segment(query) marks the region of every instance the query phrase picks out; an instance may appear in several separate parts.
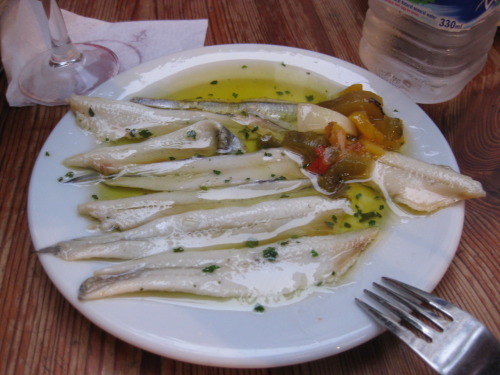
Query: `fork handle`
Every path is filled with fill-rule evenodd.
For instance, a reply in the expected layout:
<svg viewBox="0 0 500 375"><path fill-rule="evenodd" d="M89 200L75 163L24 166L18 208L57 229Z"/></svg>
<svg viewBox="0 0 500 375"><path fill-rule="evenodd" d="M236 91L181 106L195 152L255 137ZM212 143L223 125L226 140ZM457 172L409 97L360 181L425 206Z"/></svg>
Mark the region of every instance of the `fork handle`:
<svg viewBox="0 0 500 375"><path fill-rule="evenodd" d="M500 374L500 351L497 344L497 350L494 350L489 357L489 358L484 360L485 362L483 367L478 370L477 375L496 375Z"/></svg>
<svg viewBox="0 0 500 375"><path fill-rule="evenodd" d="M487 332L486 337L481 342L481 343L474 348L470 348L464 347L463 350L469 352L469 355L465 356L461 362L463 362L454 367L454 371L446 372L442 374L451 375L500 375L500 343L490 331L486 329Z"/></svg>

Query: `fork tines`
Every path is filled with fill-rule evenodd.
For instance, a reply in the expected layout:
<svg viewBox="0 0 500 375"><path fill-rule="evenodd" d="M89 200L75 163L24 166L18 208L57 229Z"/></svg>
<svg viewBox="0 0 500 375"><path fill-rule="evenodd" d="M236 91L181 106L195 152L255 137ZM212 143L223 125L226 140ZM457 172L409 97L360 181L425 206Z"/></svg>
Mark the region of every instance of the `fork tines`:
<svg viewBox="0 0 500 375"><path fill-rule="evenodd" d="M437 308L444 313L439 307L440 303L432 303L435 297L431 295L413 287L396 280L384 277L383 280L389 283L397 292L389 289L377 283L372 283L376 288L382 292L385 296L379 295L369 290L363 290L367 295L376 301L392 314L385 313L356 298L356 302L376 320L392 332L404 340L405 342L414 344L419 338L409 329L401 325L398 321L403 321L422 334L429 340L433 340L435 331L433 328L437 327L438 332L443 330L447 321L434 312L425 308L418 302L423 302L429 305ZM411 313L416 313L424 317L434 325L434 327L429 327L425 325Z"/></svg>
<svg viewBox="0 0 500 375"><path fill-rule="evenodd" d="M374 287L382 293L377 294L369 290L363 291L384 308L384 312L356 298L356 302L374 319L402 340L436 370L442 374L500 374L500 345L491 332L472 316L458 307L447 301L417 288L391 278L383 277L383 281L391 286L392 290L377 283L373 283ZM478 368L482 368L481 372L473 372Z"/></svg>
<svg viewBox="0 0 500 375"><path fill-rule="evenodd" d="M442 332L449 320L445 319L420 303L423 303L434 308L451 319L453 319L449 311L450 308L455 307L451 303L404 283L384 276L382 279L390 284L396 291L387 288L377 283L372 283L375 287L384 293L387 297L383 297L369 290L364 290L365 293L376 301L401 320L407 323L416 330L424 335L427 339L432 340L435 332ZM399 336L403 335L413 339L415 335L409 330L404 327L399 325L397 321L390 316L377 310L360 300L356 299L358 303L382 324L392 331L397 330ZM430 323L431 328L422 323L417 317L417 315L426 319L426 323Z"/></svg>

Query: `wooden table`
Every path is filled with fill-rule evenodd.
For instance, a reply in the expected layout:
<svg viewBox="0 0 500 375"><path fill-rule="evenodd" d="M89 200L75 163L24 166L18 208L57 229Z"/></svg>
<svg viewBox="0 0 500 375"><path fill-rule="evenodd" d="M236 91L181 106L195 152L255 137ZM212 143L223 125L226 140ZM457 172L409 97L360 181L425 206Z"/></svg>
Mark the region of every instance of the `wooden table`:
<svg viewBox="0 0 500 375"><path fill-rule="evenodd" d="M11 374L276 374L429 374L433 373L416 355L388 333L347 352L317 361L282 368L243 370L204 367L161 357L136 348L117 339L93 325L67 302L50 282L33 251L27 223L26 204L30 175L35 159L51 130L67 111L66 107L38 107L10 108L3 95L0 102L0 374ZM435 292L441 296L454 302L475 315L500 338L499 289L499 161L500 41L497 37L484 70L453 100L440 104L421 106L438 126L452 147L462 172L482 182L488 194L486 198L467 202L464 232L456 256ZM209 18L209 24L206 45L234 43L262 43L293 46L320 52L360 65L358 49L367 0L187 0L136 0L96 1L60 0L61 7L81 15L111 21ZM1 74L0 83L3 94L7 88L6 76Z"/></svg>

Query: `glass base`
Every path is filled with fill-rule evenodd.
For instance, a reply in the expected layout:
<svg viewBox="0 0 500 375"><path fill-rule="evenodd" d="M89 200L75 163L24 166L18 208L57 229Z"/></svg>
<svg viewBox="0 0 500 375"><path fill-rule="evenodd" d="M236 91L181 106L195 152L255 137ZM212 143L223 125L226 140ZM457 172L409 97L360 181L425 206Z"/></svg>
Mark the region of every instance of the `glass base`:
<svg viewBox="0 0 500 375"><path fill-rule="evenodd" d="M20 91L31 100L36 103L46 105L67 105L67 100L72 94L83 95L90 91L117 74L119 69L118 57L110 50L102 46L84 43L74 45L83 55L82 59L73 63L62 66L50 65L51 51L42 53L26 64L22 70L18 79Z"/></svg>

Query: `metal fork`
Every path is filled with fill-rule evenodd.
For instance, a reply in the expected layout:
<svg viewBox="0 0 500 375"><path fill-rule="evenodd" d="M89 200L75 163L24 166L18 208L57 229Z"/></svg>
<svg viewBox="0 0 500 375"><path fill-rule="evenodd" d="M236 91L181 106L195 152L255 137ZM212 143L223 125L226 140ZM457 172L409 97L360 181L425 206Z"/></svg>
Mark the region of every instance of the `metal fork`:
<svg viewBox="0 0 500 375"><path fill-rule="evenodd" d="M437 372L444 375L500 374L500 344L490 331L472 316L451 303L436 296L391 278L383 277L382 280L391 285L394 291L376 283L372 284L387 296L383 297L365 289L365 293L387 309L390 314L383 313L357 298L355 300L369 315L403 341L432 367Z"/></svg>

